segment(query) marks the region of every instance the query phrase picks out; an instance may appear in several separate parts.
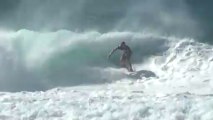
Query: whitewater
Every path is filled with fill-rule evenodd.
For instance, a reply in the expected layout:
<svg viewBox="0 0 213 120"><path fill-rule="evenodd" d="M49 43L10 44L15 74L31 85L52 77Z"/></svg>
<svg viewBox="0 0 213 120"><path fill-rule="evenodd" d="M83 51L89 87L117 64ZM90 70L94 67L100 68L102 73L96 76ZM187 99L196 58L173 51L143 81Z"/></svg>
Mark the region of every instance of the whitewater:
<svg viewBox="0 0 213 120"><path fill-rule="evenodd" d="M0 73L0 119L5 120L212 120L213 105L212 96L213 85L212 81L213 61L213 46L205 43L201 43L191 38L164 35L147 32L121 32L115 31L105 33L101 33L96 31L80 32L65 30L61 30L53 32L41 32L23 29L16 31L0 31L0 46L1 50L0 59L1 72ZM138 75L129 75L127 71L119 67L119 51L114 55L111 60L107 60L108 53L122 41L125 41L133 49L133 56L132 60L134 70L139 71L146 71Z"/></svg>

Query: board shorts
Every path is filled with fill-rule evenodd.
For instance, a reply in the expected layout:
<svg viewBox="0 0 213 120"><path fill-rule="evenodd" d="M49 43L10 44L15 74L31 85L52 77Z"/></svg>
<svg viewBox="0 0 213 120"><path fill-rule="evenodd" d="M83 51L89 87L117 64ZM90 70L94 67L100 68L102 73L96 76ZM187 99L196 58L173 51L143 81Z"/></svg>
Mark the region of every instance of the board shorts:
<svg viewBox="0 0 213 120"><path fill-rule="evenodd" d="M131 56L131 53L123 53L121 57L121 60L130 60Z"/></svg>

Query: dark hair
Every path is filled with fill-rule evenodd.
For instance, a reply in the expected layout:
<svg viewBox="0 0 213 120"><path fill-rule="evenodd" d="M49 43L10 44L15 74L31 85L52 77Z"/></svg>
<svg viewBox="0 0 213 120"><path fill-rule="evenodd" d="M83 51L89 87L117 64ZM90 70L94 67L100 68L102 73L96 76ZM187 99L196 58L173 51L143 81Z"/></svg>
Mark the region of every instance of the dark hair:
<svg viewBox="0 0 213 120"><path fill-rule="evenodd" d="M125 44L124 40L121 44Z"/></svg>

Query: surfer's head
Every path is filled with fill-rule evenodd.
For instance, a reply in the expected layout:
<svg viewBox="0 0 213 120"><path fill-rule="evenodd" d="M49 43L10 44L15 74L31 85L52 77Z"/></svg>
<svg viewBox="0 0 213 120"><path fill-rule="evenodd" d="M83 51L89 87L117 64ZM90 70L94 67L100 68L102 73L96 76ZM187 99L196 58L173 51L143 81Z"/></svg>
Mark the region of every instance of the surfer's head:
<svg viewBox="0 0 213 120"><path fill-rule="evenodd" d="M121 41L121 46L126 45L124 41L122 43Z"/></svg>

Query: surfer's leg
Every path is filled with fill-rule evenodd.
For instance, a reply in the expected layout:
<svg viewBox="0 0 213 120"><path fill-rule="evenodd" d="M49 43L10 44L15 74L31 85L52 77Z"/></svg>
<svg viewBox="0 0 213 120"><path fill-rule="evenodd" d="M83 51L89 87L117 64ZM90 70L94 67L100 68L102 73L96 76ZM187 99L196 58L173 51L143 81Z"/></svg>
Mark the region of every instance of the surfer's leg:
<svg viewBox="0 0 213 120"><path fill-rule="evenodd" d="M132 66L130 58L131 58L131 54L127 54L126 58L126 62L128 71L133 72Z"/></svg>
<svg viewBox="0 0 213 120"><path fill-rule="evenodd" d="M120 63L121 67L126 67L126 63L125 56L123 54L120 58Z"/></svg>
<svg viewBox="0 0 213 120"><path fill-rule="evenodd" d="M130 60L130 56L132 55L124 54L123 54L120 59L121 65L122 67L126 68L129 72L133 72L132 66Z"/></svg>
<svg viewBox="0 0 213 120"><path fill-rule="evenodd" d="M127 60L127 64L128 68L127 66L128 71L133 72L132 66L130 60L130 59Z"/></svg>

